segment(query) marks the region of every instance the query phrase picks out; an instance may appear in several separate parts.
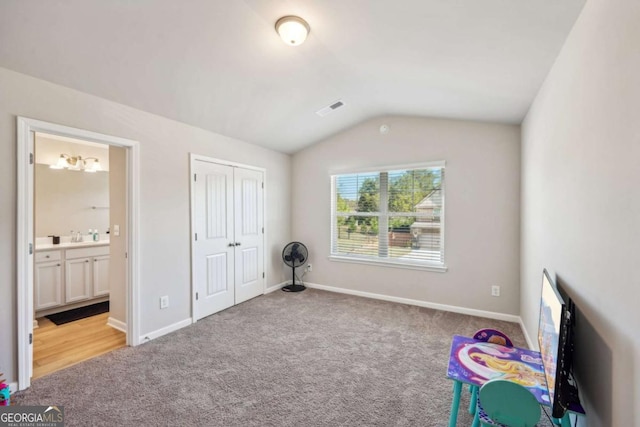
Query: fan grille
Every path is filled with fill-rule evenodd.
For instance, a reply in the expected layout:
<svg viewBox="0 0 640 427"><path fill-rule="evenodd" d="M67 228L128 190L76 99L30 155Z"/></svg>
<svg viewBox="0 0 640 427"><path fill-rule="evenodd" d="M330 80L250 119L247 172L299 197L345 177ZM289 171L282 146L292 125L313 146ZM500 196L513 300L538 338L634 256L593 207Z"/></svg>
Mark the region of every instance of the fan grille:
<svg viewBox="0 0 640 427"><path fill-rule="evenodd" d="M282 254L283 262L290 267L298 267L303 265L307 261L308 257L308 251L305 245L299 242L291 242L285 246Z"/></svg>

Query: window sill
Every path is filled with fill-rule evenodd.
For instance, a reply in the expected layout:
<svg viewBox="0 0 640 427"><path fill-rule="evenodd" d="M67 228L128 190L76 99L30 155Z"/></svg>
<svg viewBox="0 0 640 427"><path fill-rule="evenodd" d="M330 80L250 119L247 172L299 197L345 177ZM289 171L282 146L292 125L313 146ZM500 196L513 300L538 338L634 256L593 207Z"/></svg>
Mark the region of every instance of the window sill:
<svg viewBox="0 0 640 427"><path fill-rule="evenodd" d="M330 255L328 260L332 261L350 263L373 265L385 267L429 271L443 273L448 271L448 267L445 265L432 265L420 263L397 262L384 260L370 259L366 259L346 256L334 255Z"/></svg>

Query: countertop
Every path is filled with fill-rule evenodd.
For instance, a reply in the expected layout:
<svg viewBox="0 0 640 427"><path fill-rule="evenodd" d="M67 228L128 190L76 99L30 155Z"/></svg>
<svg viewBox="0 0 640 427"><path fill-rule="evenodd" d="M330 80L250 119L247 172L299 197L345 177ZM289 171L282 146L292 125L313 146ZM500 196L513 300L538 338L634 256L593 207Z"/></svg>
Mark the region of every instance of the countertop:
<svg viewBox="0 0 640 427"><path fill-rule="evenodd" d="M92 241L76 242L78 243L65 242L55 245L50 243L42 244L36 243L35 250L36 252L40 251L62 249L84 248L87 247L102 246L109 245L110 241L104 239L96 242Z"/></svg>

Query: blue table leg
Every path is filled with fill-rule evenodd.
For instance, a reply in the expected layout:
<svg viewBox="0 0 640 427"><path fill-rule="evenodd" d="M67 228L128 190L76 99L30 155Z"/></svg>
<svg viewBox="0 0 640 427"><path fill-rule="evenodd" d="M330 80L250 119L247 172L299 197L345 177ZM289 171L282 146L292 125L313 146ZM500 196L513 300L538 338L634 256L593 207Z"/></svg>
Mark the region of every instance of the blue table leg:
<svg viewBox="0 0 640 427"><path fill-rule="evenodd" d="M571 427L571 422L568 411L566 411L563 416L561 419L553 417L552 416L553 424L559 426Z"/></svg>
<svg viewBox="0 0 640 427"><path fill-rule="evenodd" d="M477 398L478 388L475 386L470 386L471 395L470 399L469 408L469 413L473 415L475 414L476 408Z"/></svg>
<svg viewBox="0 0 640 427"><path fill-rule="evenodd" d="M472 427L478 427L480 426L479 415L480 414L476 413L475 412L472 424Z"/></svg>
<svg viewBox="0 0 640 427"><path fill-rule="evenodd" d="M449 427L456 427L457 422L457 418L459 406L462 387L462 383L454 380L453 389L453 396L449 423Z"/></svg>

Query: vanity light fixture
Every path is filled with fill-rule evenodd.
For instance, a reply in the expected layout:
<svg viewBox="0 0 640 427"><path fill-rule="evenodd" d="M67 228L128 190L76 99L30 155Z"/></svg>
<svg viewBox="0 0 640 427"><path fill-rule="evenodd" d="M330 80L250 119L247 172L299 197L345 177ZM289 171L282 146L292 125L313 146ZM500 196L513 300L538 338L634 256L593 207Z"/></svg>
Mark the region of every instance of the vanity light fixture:
<svg viewBox="0 0 640 427"><path fill-rule="evenodd" d="M277 20L275 25L275 29L285 43L292 46L297 46L303 43L306 39L310 31L310 25L303 19L296 16L285 16Z"/></svg>
<svg viewBox="0 0 640 427"><path fill-rule="evenodd" d="M56 163L49 166L52 169L58 169L81 170L87 172L94 173L98 171L102 171L102 168L99 162L99 159L95 157L90 157L84 158L81 156L72 156L65 154L61 154ZM93 161L90 167L87 166L87 161Z"/></svg>

